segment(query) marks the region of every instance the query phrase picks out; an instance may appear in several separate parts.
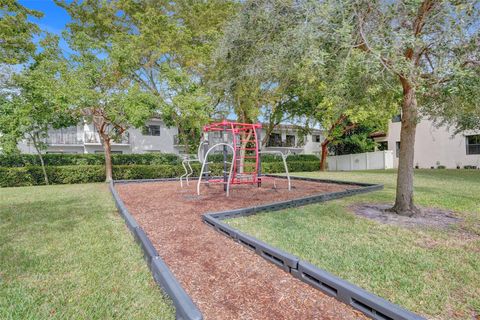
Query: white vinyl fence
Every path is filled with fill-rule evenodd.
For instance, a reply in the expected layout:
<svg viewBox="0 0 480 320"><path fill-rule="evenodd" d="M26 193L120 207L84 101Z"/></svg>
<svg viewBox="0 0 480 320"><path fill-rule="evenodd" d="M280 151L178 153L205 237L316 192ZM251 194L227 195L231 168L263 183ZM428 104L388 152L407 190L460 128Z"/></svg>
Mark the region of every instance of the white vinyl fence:
<svg viewBox="0 0 480 320"><path fill-rule="evenodd" d="M346 171L363 170L386 169L390 169L394 168L394 156L392 150L388 150L384 151L380 151L346 155L336 156L328 156L327 161L329 171Z"/></svg>

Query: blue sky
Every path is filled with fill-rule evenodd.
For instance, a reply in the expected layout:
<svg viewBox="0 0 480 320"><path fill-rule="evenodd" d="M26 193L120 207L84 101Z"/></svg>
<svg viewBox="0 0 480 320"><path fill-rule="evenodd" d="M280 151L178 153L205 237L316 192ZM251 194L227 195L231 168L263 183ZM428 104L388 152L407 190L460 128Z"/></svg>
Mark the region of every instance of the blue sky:
<svg viewBox="0 0 480 320"><path fill-rule="evenodd" d="M70 22L70 18L67 12L63 9L59 7L51 0L19 0L19 3L28 8L36 10L43 12L44 17L39 19L34 18L29 20L31 20L36 23L44 30L52 33L59 34L64 28L66 23Z"/></svg>
<svg viewBox="0 0 480 320"><path fill-rule="evenodd" d="M62 8L58 6L51 0L19 0L19 3L27 8L36 10L41 12L45 15L39 19L30 17L29 20L36 23L41 29L50 33L56 34L60 36L62 31L65 29L65 25L70 21L70 17L66 11ZM60 41L60 46L64 52L68 54L71 51L68 46L64 40Z"/></svg>

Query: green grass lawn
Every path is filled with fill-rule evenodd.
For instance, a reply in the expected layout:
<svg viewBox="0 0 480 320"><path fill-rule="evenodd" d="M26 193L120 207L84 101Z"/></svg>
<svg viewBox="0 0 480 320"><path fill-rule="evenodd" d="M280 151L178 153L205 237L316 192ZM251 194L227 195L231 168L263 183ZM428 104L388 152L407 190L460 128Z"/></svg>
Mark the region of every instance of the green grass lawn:
<svg viewBox="0 0 480 320"><path fill-rule="evenodd" d="M249 217L228 220L229 224L270 244L291 253L380 296L411 310L436 319L471 319L480 312L480 170L415 170L415 198L418 205L453 210L464 220L459 225L443 230L428 228L406 228L382 224L352 215L349 206L355 203L394 203L396 171L297 173L303 176L385 184L385 190L288 210L261 214Z"/></svg>
<svg viewBox="0 0 480 320"><path fill-rule="evenodd" d="M142 257L141 250L136 244L117 213L106 184L84 184L0 189L0 319L174 319L174 310L170 302L156 286Z"/></svg>

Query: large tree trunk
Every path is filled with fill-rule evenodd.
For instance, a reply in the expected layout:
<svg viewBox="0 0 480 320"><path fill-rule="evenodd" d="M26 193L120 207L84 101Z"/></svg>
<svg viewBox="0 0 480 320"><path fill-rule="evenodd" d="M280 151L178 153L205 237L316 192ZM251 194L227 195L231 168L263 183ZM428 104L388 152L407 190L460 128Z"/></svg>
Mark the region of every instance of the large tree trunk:
<svg viewBox="0 0 480 320"><path fill-rule="evenodd" d="M104 137L103 142L105 157L105 164L106 182L108 183L112 181L112 169L111 150L111 142L109 138L105 138Z"/></svg>
<svg viewBox="0 0 480 320"><path fill-rule="evenodd" d="M327 139L325 139L321 144L321 156L320 167L320 171L324 171L326 170L326 166L328 151L328 145L330 141Z"/></svg>
<svg viewBox="0 0 480 320"><path fill-rule="evenodd" d="M399 162L397 178L396 197L395 204L391 210L400 215L411 216L418 212L418 208L414 205L413 188L414 164L414 156L415 136L418 117L417 103L415 89L404 79L402 80L403 90L402 113L402 118L400 140L400 145Z"/></svg>

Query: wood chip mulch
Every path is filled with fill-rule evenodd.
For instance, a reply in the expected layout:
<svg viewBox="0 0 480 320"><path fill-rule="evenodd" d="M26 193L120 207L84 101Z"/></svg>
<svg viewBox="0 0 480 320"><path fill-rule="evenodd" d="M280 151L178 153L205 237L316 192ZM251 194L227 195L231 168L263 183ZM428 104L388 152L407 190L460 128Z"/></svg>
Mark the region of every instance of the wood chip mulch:
<svg viewBox="0 0 480 320"><path fill-rule="evenodd" d="M207 319L366 319L361 313L298 280L239 244L216 232L201 221L201 215L207 212L219 211L275 202L313 194L346 190L352 186L302 181L291 181L295 188L288 192L285 180L276 179L277 187L274 191L272 180L263 183L261 189L251 185L234 186L228 199L225 195L222 185L203 186L200 198L196 196L196 183L192 181L188 187L180 188L179 182L159 182L135 184L118 184L116 188L129 210L147 234L170 269Z"/></svg>

